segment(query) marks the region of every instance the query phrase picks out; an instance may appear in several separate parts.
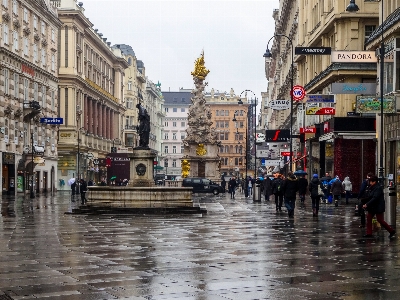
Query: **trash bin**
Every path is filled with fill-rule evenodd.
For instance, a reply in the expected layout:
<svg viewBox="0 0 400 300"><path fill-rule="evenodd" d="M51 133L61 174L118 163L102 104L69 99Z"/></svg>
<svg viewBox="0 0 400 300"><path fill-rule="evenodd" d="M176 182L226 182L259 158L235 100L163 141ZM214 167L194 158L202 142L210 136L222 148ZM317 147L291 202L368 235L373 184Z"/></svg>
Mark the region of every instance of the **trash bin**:
<svg viewBox="0 0 400 300"><path fill-rule="evenodd" d="M391 227L395 228L396 226L396 216L397 196L396 189L393 185L393 187L389 187L385 192L385 220Z"/></svg>
<svg viewBox="0 0 400 300"><path fill-rule="evenodd" d="M261 180L257 179L256 178L255 184L253 188L253 201L256 202L261 202Z"/></svg>

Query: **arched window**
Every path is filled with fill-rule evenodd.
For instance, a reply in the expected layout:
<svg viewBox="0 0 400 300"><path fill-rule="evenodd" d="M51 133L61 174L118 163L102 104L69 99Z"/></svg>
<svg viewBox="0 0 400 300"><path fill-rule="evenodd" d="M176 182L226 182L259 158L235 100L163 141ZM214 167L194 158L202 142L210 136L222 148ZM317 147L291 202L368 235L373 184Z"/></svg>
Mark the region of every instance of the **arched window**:
<svg viewBox="0 0 400 300"><path fill-rule="evenodd" d="M225 148L225 153L229 153L229 146L226 145Z"/></svg>
<svg viewBox="0 0 400 300"><path fill-rule="evenodd" d="M237 144L235 147L235 153L239 153L239 147Z"/></svg>
<svg viewBox="0 0 400 300"><path fill-rule="evenodd" d="M131 65L132 64L132 60L130 56L128 59L128 65Z"/></svg>
<svg viewBox="0 0 400 300"><path fill-rule="evenodd" d="M231 144L230 149L230 153L233 153L233 146Z"/></svg>
<svg viewBox="0 0 400 300"><path fill-rule="evenodd" d="M224 146L220 146L219 149L220 153L223 153L224 151Z"/></svg>

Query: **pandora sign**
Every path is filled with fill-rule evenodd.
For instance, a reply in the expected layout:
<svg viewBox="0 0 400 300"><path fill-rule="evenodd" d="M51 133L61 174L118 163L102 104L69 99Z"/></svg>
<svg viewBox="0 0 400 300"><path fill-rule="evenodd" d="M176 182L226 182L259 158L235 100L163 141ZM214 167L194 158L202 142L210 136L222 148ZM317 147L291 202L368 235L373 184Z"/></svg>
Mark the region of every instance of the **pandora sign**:
<svg viewBox="0 0 400 300"><path fill-rule="evenodd" d="M377 57L375 56L375 52L371 51L332 51L331 58L331 62L335 62L354 63L377 63Z"/></svg>

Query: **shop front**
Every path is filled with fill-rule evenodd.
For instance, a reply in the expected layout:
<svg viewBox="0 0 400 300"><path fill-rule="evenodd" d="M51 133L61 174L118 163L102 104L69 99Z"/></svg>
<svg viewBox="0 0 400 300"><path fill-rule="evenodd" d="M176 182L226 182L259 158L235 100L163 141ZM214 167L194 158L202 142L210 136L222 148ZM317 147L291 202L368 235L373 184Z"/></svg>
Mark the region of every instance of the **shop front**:
<svg viewBox="0 0 400 300"><path fill-rule="evenodd" d="M3 152L2 155L2 193L5 194L14 194L16 190L16 184L17 178L16 179L15 157L15 153Z"/></svg>

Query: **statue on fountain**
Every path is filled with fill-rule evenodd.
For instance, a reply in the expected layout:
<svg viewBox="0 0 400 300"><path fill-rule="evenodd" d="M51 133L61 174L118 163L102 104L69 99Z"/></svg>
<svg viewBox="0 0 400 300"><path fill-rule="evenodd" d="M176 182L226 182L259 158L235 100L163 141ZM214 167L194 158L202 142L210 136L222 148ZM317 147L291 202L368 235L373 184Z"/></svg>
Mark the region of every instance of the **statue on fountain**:
<svg viewBox="0 0 400 300"><path fill-rule="evenodd" d="M139 142L139 146L138 148L146 149L150 149L149 146L150 123L150 117L146 109L140 103L135 106L137 107L139 111L138 116L138 121L139 125L137 126L137 130L140 138Z"/></svg>

